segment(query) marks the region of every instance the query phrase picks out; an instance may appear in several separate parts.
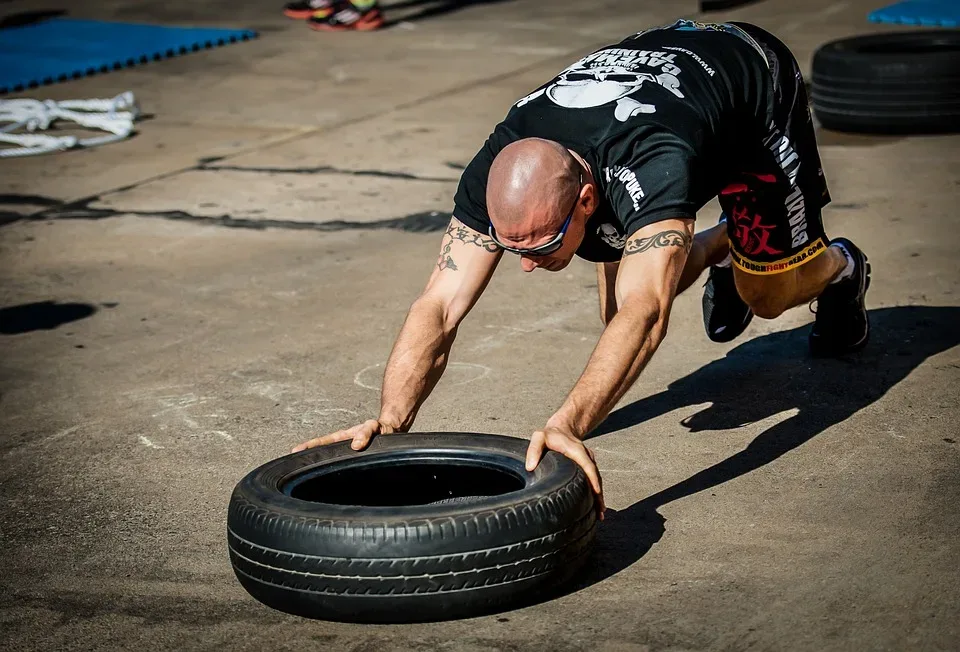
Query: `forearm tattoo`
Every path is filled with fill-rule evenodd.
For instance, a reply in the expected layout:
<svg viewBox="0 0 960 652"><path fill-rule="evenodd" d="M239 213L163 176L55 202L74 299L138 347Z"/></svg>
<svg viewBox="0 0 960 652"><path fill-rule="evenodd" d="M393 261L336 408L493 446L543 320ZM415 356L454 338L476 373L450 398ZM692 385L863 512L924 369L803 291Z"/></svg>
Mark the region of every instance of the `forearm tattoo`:
<svg viewBox="0 0 960 652"><path fill-rule="evenodd" d="M687 252L689 252L693 240L691 236L679 230L667 230L645 238L636 238L628 242L624 251L624 256L641 253L656 248L677 247L681 247Z"/></svg>
<svg viewBox="0 0 960 652"><path fill-rule="evenodd" d="M492 253L496 252L500 249L492 239L458 224L451 224L444 235L441 242L442 250L437 261L437 265L440 270L448 269L456 271L458 267L450 254L454 240L480 247Z"/></svg>

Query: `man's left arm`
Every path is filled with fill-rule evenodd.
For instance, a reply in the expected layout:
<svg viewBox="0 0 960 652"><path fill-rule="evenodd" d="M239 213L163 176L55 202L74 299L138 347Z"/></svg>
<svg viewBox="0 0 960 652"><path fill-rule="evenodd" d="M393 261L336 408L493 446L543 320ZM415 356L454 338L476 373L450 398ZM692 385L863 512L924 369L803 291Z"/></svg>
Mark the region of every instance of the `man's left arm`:
<svg viewBox="0 0 960 652"><path fill-rule="evenodd" d="M605 329L583 373L561 407L548 421L544 429L533 434L527 455L527 468L531 470L536 467L546 448L560 452L579 464L587 475L602 507L602 488L600 478L592 452L583 445L582 439L603 421L626 391L631 387L664 338L674 297L694 235L694 221L690 219L661 220L635 232L626 243L616 283L618 311Z"/></svg>

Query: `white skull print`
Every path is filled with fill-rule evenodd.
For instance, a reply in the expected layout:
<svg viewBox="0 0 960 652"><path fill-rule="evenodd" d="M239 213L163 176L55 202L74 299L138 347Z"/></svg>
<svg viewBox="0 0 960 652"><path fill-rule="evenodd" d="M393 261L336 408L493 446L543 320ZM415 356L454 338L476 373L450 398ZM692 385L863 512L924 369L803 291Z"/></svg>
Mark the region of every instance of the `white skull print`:
<svg viewBox="0 0 960 652"><path fill-rule="evenodd" d="M646 83L656 83L679 98L685 97L680 90L680 82L676 75L681 71L671 63L674 55L663 53L639 52L619 49L598 52L585 58L563 71L551 84L522 99L517 104L518 108L544 94L557 105L574 109L592 108L616 102L614 114L617 120L624 122L635 115L656 113L656 105L636 101L628 96L638 91ZM663 65L661 74L636 70L639 66L651 67L659 64ZM658 59L649 55L659 55Z"/></svg>

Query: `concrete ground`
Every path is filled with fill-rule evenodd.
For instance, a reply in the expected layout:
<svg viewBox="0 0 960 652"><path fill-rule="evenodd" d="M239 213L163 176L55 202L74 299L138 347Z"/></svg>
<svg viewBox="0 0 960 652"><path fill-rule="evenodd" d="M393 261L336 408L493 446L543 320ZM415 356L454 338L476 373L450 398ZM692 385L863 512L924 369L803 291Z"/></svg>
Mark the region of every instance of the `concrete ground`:
<svg viewBox="0 0 960 652"><path fill-rule="evenodd" d="M460 171L511 103L583 53L641 28L697 14L694 2L522 0L456 5L402 2L387 13L400 21L378 33L319 35L279 15L280 3L81 1L64 4L70 16L256 28L257 40L33 91L30 97L106 97L132 89L149 115L134 139L95 150L0 162L0 461L0 637L4 650L173 649L483 650L954 650L960 648L960 442L957 399L960 376L960 228L960 137L818 137L835 202L824 213L829 234L848 234L870 254L874 272L868 301L875 330L870 348L850 360L812 361L805 350L811 312L802 307L773 322L757 321L731 345L713 345L702 332L698 287L677 300L670 337L595 440L610 507L594 561L575 590L559 599L500 615L432 625L361 626L303 620L273 611L252 600L234 579L226 553L225 510L231 489L246 472L307 438L377 414L379 373L406 310L431 271ZM576 379L600 332L593 267L579 260L561 274L522 274L515 259L508 258L461 331L450 370L419 418L416 429L494 432L524 437L544 422ZM781 35L808 70L812 51L827 39L884 29L864 19L877 2L769 0L711 17L750 20ZM2 15L52 8L36 0L3 0ZM704 226L716 219L713 204L702 212Z"/></svg>

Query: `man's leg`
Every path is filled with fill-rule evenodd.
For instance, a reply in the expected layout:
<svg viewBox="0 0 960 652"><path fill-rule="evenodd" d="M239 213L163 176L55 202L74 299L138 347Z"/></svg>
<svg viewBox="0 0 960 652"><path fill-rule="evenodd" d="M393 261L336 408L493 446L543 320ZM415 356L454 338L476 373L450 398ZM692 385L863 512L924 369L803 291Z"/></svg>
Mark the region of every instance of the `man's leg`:
<svg viewBox="0 0 960 652"><path fill-rule="evenodd" d="M795 57L778 38L753 26L740 25L761 43L772 69L774 85L773 104L767 127L758 144L743 150L738 160L740 166L718 198L728 220L735 287L724 293L717 303L730 305L745 301L754 314L770 320L789 308L817 299L817 319L809 340L814 355L835 355L859 349L866 343L870 331L863 297L869 285L869 266L865 256L851 241L841 238L828 241L823 227L821 210L831 199L824 176L803 79Z"/></svg>
<svg viewBox="0 0 960 652"><path fill-rule="evenodd" d="M727 233L727 227L723 222L711 228L696 234L678 285L678 295L694 284L706 268L720 263L726 258L729 252L729 239Z"/></svg>
<svg viewBox="0 0 960 652"><path fill-rule="evenodd" d="M733 314L731 306L746 306L750 315L773 320L788 309L817 300L816 323L809 339L813 355L838 355L856 350L865 345L870 332L864 299L869 283L870 268L865 256L856 245L844 238L827 241L817 201L826 195L818 176L803 181L806 192L796 185L787 186L773 179L755 184L744 183L736 186L720 199L732 216L730 252L734 268L726 272L734 282L732 288L725 284L722 298L715 291L713 297L727 314ZM731 326L720 334L743 331L735 327L738 320L731 320Z"/></svg>
<svg viewBox="0 0 960 652"><path fill-rule="evenodd" d="M869 321L864 301L866 292L870 284L870 266L865 255L856 245L844 238L837 238L819 255L800 266L782 273L760 276L736 267L735 278L738 291L758 317L773 319L789 308L817 300L816 321L808 339L814 356L834 356L855 351L865 346L869 338Z"/></svg>
<svg viewBox="0 0 960 652"><path fill-rule="evenodd" d="M847 266L847 258L838 248L830 246L820 255L802 266L778 274L758 275L748 273L739 268L733 269L737 289L740 295L758 317L765 319L775 319L788 309L808 303L818 297L827 287Z"/></svg>
<svg viewBox="0 0 960 652"><path fill-rule="evenodd" d="M603 325L609 324L617 312L617 303L615 293L616 279L619 268L619 261L608 263L597 263L598 292L599 296L600 315Z"/></svg>

